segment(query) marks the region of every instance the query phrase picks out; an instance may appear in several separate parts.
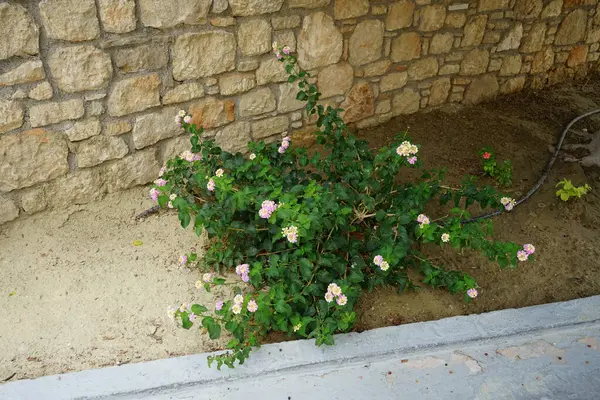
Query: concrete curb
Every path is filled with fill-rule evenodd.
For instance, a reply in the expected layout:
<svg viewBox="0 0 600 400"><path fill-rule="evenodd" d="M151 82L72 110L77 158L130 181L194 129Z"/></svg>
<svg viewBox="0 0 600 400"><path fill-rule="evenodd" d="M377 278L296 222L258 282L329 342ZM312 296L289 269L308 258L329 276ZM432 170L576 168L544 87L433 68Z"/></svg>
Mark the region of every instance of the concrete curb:
<svg viewBox="0 0 600 400"><path fill-rule="evenodd" d="M0 386L0 399L96 399L117 396L130 396L155 393L193 386L199 386L274 374L296 371L321 365L332 365L361 360L367 361L390 355L405 354L420 350L470 343L504 337L529 334L543 330L600 322L600 295L587 298L518 309L511 309L476 315L454 317L441 320L376 329L371 331L338 335L335 346L318 348L311 339L266 345L254 352L247 363L233 370L225 369L221 372L207 366L206 358L209 353L99 369L13 382Z"/></svg>

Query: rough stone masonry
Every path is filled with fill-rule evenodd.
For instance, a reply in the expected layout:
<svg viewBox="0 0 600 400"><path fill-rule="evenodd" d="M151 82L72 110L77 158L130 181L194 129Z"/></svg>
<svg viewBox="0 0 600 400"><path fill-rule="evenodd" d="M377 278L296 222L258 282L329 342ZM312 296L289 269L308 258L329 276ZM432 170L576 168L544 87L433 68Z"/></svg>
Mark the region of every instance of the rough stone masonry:
<svg viewBox="0 0 600 400"><path fill-rule="evenodd" d="M345 108L345 121L364 127L385 123L393 117L448 103L473 104L528 87L539 88L586 74L598 65L600 41L600 0L101 0L11 0L0 3L0 224L48 208L92 201L112 192L151 182L167 159L188 148L188 139L172 118L181 107L194 114L194 121L228 151L243 151L249 140L275 141L288 132L300 140L314 127L314 120L302 112L302 103L295 100L295 88L286 82L285 72L270 52L273 40L290 46L298 55L300 66L311 71L326 104Z"/></svg>

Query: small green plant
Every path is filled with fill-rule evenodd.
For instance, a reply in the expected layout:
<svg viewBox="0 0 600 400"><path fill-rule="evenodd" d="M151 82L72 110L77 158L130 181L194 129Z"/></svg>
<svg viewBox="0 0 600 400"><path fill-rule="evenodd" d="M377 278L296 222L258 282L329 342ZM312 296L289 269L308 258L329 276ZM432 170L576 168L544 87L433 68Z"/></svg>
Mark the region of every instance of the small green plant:
<svg viewBox="0 0 600 400"><path fill-rule="evenodd" d="M501 165L497 162L495 154L492 149L486 147L479 151L480 158L481 157L484 174L493 178L502 186L510 186L512 183L512 164L510 160L505 160Z"/></svg>
<svg viewBox="0 0 600 400"><path fill-rule="evenodd" d="M564 179L557 183L556 187L563 187L556 192L556 196L560 198L563 201L567 201L573 198L580 198L591 190L591 187L587 184L582 186L576 187L572 184L571 180Z"/></svg>
<svg viewBox="0 0 600 400"><path fill-rule="evenodd" d="M306 102L306 115L316 115L318 130L314 133L325 150L324 154L294 145L288 136L269 146L263 142L249 144L249 155L225 152L211 140L202 140L202 128L192 124L192 117L182 109L175 121L191 134L191 149L168 162L149 194L160 206L177 209L182 228L192 227L196 234L207 233L208 245L202 257L194 253L180 256L181 264L196 265L205 272L195 287L215 293L215 305L185 304L169 309L169 315L184 328L198 327L212 339L228 336L225 352L209 357L209 362L231 367L247 359L252 348L259 345L269 332L280 332L296 338L314 338L317 345L333 345L335 333L350 331L356 318L355 307L362 292L383 285L392 285L401 290L415 286L407 272L411 268L421 273L424 283L462 295L467 302L478 296L476 280L468 274L432 264L422 252L422 243L477 250L503 267L515 267L517 263L533 259L534 246L492 240L491 221L464 223L469 217L468 207L476 203L483 208L504 208L509 212L515 205L514 199L499 196L493 187L477 187L471 178L454 188L442 185L443 171L426 170L414 181L400 179L401 168L421 168L420 147L410 142L405 132L398 134L391 145L372 152L369 146L349 133L338 109L317 104L321 93L309 80L309 73L300 69L289 47L275 47L276 56L284 63L290 82L298 85L297 99ZM446 209L437 219L426 216L432 202Z"/></svg>

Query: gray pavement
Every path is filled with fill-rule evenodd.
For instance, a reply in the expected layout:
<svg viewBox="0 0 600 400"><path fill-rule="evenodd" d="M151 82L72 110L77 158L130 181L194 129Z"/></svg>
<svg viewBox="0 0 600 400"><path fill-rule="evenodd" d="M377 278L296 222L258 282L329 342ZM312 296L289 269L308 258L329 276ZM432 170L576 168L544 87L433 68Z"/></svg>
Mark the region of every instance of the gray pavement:
<svg viewBox="0 0 600 400"><path fill-rule="evenodd" d="M339 335L333 347L316 348L312 341L298 341L267 345L255 352L247 363L233 370L218 371L207 367L205 354L121 366L10 383L0 386L0 399L233 399L289 400L310 399L418 399L600 399L600 295L589 298L551 304L379 329L358 334Z"/></svg>

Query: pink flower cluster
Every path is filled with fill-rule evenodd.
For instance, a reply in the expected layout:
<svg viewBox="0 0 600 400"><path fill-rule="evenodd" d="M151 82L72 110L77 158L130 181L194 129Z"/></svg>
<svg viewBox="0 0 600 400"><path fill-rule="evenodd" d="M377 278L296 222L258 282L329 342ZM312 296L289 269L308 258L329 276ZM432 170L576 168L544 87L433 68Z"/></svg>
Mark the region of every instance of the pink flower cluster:
<svg viewBox="0 0 600 400"><path fill-rule="evenodd" d="M215 309L216 311L220 311L222 308L224 304L224 302L220 300L215 303Z"/></svg>
<svg viewBox="0 0 600 400"><path fill-rule="evenodd" d="M516 203L514 199L507 197L502 197L500 201L501 203L504 207L506 211L510 211L515 207Z"/></svg>
<svg viewBox="0 0 600 400"><path fill-rule="evenodd" d="M292 225L291 226L285 227L282 230L283 235L287 237L287 240L291 243L296 243L298 239L298 229L296 226Z"/></svg>
<svg viewBox="0 0 600 400"><path fill-rule="evenodd" d="M517 257L519 261L526 261L530 255L531 255L535 253L535 247L531 244L524 244L523 249L518 251L517 253Z"/></svg>
<svg viewBox="0 0 600 400"><path fill-rule="evenodd" d="M273 201L269 200L264 200L259 211L259 216L264 219L268 219L277 208L277 204Z"/></svg>
<svg viewBox="0 0 600 400"><path fill-rule="evenodd" d="M374 257L373 262L376 266L381 267L379 268L383 271L387 271L388 270L390 266L388 262L384 260L384 258L380 255L378 255Z"/></svg>
<svg viewBox="0 0 600 400"><path fill-rule="evenodd" d="M249 280L249 265L247 264L242 264L235 267L236 274L240 276L243 282L248 282Z"/></svg>
<svg viewBox="0 0 600 400"><path fill-rule="evenodd" d="M282 53L286 55L289 55L292 49L288 46L282 46L284 47L280 48L278 43L276 42L275 42L272 44L272 48L277 58L278 59L282 59L283 57Z"/></svg>
<svg viewBox="0 0 600 400"><path fill-rule="evenodd" d="M422 214L420 214L417 218L417 222L421 223L420 224L421 229L422 228L426 225L428 225L430 224L430 220L429 219L426 215Z"/></svg>
<svg viewBox="0 0 600 400"><path fill-rule="evenodd" d="M288 137L286 137L282 139L282 141L281 145L278 150L279 153L282 154L286 151L290 144L290 138Z"/></svg>
<svg viewBox="0 0 600 400"><path fill-rule="evenodd" d="M343 295L342 290L336 283L331 283L328 285L328 289L324 297L328 303L332 302L335 298L336 302L339 306L343 306L347 304L347 296Z"/></svg>
<svg viewBox="0 0 600 400"><path fill-rule="evenodd" d="M150 190L150 196L153 201L156 202L158 201L158 198L160 194L160 192L158 189L154 188L153 188L151 189Z"/></svg>
<svg viewBox="0 0 600 400"><path fill-rule="evenodd" d="M215 190L215 183L213 179L212 178L208 180L207 186L207 190L212 192L213 191Z"/></svg>
<svg viewBox="0 0 600 400"><path fill-rule="evenodd" d="M408 141L404 141L397 147L396 152L399 156L406 157L408 162L412 165L416 163L417 159L416 155L419 150L417 146L413 144Z"/></svg>
<svg viewBox="0 0 600 400"><path fill-rule="evenodd" d="M467 290L467 295L471 298L473 299L477 297L478 295L478 291L474 288L470 288L472 289Z"/></svg>
<svg viewBox="0 0 600 400"><path fill-rule="evenodd" d="M182 159L189 162L197 161L201 160L202 157L201 154L195 154L188 150L187 150L183 152L178 156Z"/></svg>
<svg viewBox="0 0 600 400"><path fill-rule="evenodd" d="M188 114L187 114L185 110L180 110L176 116L175 119L176 124L181 125L182 125L182 122L188 124L190 124L192 121L192 117Z"/></svg>
<svg viewBox="0 0 600 400"><path fill-rule="evenodd" d="M245 298L241 295L239 294L234 297L234 301L232 306L231 309L234 314L240 314L243 305L244 299ZM249 300L246 307L249 312L253 313L257 311L258 309L258 305L255 300ZM221 306L222 308L222 303Z"/></svg>

